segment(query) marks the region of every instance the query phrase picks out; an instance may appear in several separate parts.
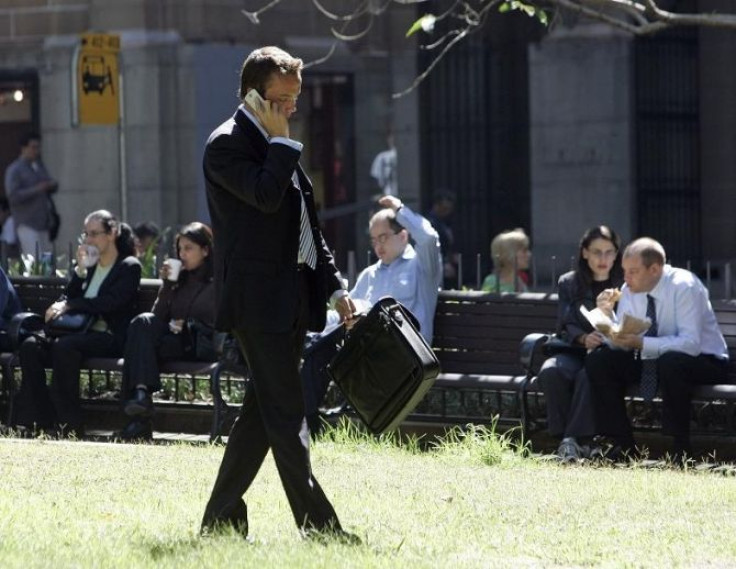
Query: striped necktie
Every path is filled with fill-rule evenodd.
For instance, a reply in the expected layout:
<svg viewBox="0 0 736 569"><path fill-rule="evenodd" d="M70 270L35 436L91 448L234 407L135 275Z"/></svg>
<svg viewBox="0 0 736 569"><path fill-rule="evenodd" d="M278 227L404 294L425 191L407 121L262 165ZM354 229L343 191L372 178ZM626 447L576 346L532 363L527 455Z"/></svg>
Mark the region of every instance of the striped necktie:
<svg viewBox="0 0 736 569"><path fill-rule="evenodd" d="M641 395L644 400L649 401L653 400L657 390L658 379L657 378L657 359L643 359L642 364L640 391ZM651 295L647 294L647 308L646 315L651 321L651 325L644 336L648 337L656 337L658 334L658 327L654 299Z"/></svg>
<svg viewBox="0 0 736 569"><path fill-rule="evenodd" d="M292 177L295 186L299 189L301 200L300 229L299 256L299 261L307 264L312 269L316 268L317 253L309 220L306 203L302 194L299 183L297 174L295 171Z"/></svg>

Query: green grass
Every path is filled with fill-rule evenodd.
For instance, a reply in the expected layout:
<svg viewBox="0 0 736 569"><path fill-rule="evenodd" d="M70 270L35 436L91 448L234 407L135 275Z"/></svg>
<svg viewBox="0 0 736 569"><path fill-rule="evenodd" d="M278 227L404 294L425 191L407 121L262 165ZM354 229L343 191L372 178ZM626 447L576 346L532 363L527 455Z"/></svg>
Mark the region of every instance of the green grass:
<svg viewBox="0 0 736 569"><path fill-rule="evenodd" d="M133 445L0 439L0 564L3 568L64 567L128 568L133 567L300 567L438 567L568 567L572 566L639 567L736 567L736 480L727 476L689 471L604 467L563 467L542 461L479 428L464 436L454 433L445 443L422 451L420 441L410 440L399 446L389 438L373 439L345 426L326 435L313 449L314 471L336 507L345 528L362 536L363 546L325 545L300 541L270 456L247 496L253 545L230 533L201 539L196 530L223 452L223 446Z"/></svg>

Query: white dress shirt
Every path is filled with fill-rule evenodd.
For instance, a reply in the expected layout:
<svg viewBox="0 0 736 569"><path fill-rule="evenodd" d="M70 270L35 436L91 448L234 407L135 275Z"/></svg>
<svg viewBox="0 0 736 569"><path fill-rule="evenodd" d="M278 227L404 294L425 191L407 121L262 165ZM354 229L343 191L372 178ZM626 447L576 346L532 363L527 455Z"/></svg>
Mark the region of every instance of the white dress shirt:
<svg viewBox="0 0 736 569"><path fill-rule="evenodd" d="M625 313L642 319L646 318L647 304L647 295L651 295L655 302L658 331L657 337L643 337L642 359L653 359L668 351L677 351L693 356L709 354L728 361L728 348L719 327L709 299L708 291L699 279L690 271L665 265L660 279L655 287L649 292L633 293L624 285L617 310L617 318L619 322Z"/></svg>

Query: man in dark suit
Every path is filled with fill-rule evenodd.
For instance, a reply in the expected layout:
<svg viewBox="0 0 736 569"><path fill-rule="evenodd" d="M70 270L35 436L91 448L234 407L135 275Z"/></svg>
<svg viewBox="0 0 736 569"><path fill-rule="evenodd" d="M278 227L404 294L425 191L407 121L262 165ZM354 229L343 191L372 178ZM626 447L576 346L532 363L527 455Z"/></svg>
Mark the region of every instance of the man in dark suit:
<svg viewBox="0 0 736 569"><path fill-rule="evenodd" d="M299 367L306 330L324 329L328 300L334 304L342 319L351 318L355 311L319 229L311 183L298 163L303 145L289 138L289 118L296 110L296 101L300 93L302 61L273 46L254 50L243 63L239 96L243 102L232 117L212 132L205 149L204 168L208 201L217 252L215 275L217 307L216 325L220 330L231 331L238 340L252 374L240 414L230 433L228 444L201 525L204 534L222 525L231 525L247 536L247 509L242 497L251 484L270 448L296 522L303 535L350 537L341 527L334 510L311 471L308 428L305 419ZM248 95L254 89L261 99Z"/></svg>

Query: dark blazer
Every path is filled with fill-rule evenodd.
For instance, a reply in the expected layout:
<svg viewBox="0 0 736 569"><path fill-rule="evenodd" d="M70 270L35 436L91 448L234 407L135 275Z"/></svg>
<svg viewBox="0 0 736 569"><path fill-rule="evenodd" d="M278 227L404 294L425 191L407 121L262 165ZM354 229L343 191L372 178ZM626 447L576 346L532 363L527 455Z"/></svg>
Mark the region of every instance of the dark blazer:
<svg viewBox="0 0 736 569"><path fill-rule="evenodd" d="M309 330L321 330L325 327L327 302L332 293L343 287L339 272L321 234L315 208L312 184L298 163L300 152L285 144L270 144L240 107L233 116L214 131L206 144L203 163L208 202L217 254L215 264L216 328L227 331L241 327L246 323L256 325L267 331L282 332L292 328L298 308L298 284L297 259L299 243L301 203L299 190L292 181L292 175L296 170L300 187L305 201L318 254L316 271L307 271L310 282Z"/></svg>
<svg viewBox="0 0 736 569"><path fill-rule="evenodd" d="M124 345L128 326L132 318L136 315L135 300L141 277L141 266L139 260L132 256L123 258L119 256L100 287L96 298L84 298L84 292L87 288L95 272L97 264L90 268L85 278L80 278L74 271L71 279L66 288L64 297L70 310L75 310L94 314L103 318L121 347Z"/></svg>
<svg viewBox="0 0 736 569"><path fill-rule="evenodd" d="M583 286L578 279L575 271L571 271L559 277L558 286L558 326L557 333L559 337L572 343L576 337L594 331L592 326L579 310L582 305L589 310L596 308L596 301L594 297L592 288ZM611 282L610 286L617 287L622 286L622 280Z"/></svg>

